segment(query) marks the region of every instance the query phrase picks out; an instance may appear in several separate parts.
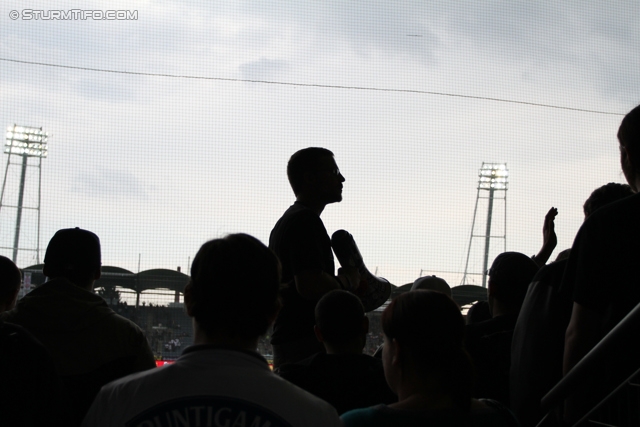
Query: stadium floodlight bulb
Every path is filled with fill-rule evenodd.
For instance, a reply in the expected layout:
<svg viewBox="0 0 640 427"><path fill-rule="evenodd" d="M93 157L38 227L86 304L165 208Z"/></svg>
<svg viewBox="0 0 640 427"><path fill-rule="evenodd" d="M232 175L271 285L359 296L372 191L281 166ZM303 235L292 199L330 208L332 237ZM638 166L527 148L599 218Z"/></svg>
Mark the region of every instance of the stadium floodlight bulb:
<svg viewBox="0 0 640 427"><path fill-rule="evenodd" d="M479 173L479 178L478 189L493 190L508 190L508 180L509 172L506 163L483 163Z"/></svg>
<svg viewBox="0 0 640 427"><path fill-rule="evenodd" d="M4 153L11 154L21 155L29 157L35 157L46 158L48 154L48 142L49 134L40 128L21 126L15 126L7 128Z"/></svg>

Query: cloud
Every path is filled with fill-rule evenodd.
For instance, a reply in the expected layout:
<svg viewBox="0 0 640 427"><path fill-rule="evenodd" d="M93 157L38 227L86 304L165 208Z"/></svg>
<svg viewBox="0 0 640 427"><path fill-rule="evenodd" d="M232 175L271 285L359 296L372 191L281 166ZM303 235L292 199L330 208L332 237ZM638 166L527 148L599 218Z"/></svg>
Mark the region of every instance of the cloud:
<svg viewBox="0 0 640 427"><path fill-rule="evenodd" d="M100 169L86 170L76 173L71 186L70 191L90 198L117 197L123 197L127 199L131 199L144 200L149 198L148 190L138 177L130 172L105 167Z"/></svg>
<svg viewBox="0 0 640 427"><path fill-rule="evenodd" d="M346 177L344 202L323 212L327 227L353 229L372 269L379 265L411 277L386 277L397 283L413 280L423 266L452 271L464 260L476 193L477 171L483 161L506 161L513 173L509 195L509 249L534 251L540 236L540 217L561 199L566 243L579 225L579 212L569 219L568 212L583 202L584 192L617 173L615 130L620 118L547 108L427 94L268 85L224 81L113 74L0 62L0 101L11 108L0 110L0 124L40 125L53 134L49 157L43 165L43 227L48 230L78 224L100 231L117 256L133 260L127 268L135 270L139 252L148 268L181 265L205 239L230 231L251 231L265 242L275 221L294 199L284 173L287 159L298 148L317 144L332 149ZM7 1L0 6L0 56L85 67L196 76L418 90L511 99L610 111L625 111L640 100L639 28L628 2L552 3L499 1L429 2L420 1L232 2L166 1L134 2L140 19L128 22L9 22L7 12L23 2ZM56 2L56 8L78 8L79 1ZM30 7L51 8L50 2L32 1ZM118 2L108 7L130 9L132 2ZM98 1L83 3L83 8L104 8Z"/></svg>

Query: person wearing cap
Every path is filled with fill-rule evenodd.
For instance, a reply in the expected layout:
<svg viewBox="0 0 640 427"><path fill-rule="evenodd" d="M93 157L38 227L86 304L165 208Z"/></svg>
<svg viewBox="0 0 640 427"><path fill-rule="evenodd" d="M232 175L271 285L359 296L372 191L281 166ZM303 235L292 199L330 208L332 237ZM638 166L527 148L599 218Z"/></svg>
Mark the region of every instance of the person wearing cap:
<svg viewBox="0 0 640 427"><path fill-rule="evenodd" d="M411 291L422 289L427 290L432 290L443 293L451 298L452 294L450 285L443 279L434 275L430 275L428 276L424 276L417 279L412 283Z"/></svg>
<svg viewBox="0 0 640 427"><path fill-rule="evenodd" d="M244 234L234 234L204 243L196 255L191 266L191 281L185 288L185 307L193 323L194 345L187 348L174 364L154 370L128 376L103 387L82 424L87 427L146 426L280 426L337 427L341 424L335 409L327 403L280 378L272 372L267 362L256 350L259 339L271 325L279 310L280 264L274 253L254 237Z"/></svg>
<svg viewBox="0 0 640 427"><path fill-rule="evenodd" d="M350 410L382 403L386 404L396 402L398 398L391 390L386 382L381 360L363 353L369 329L369 320L366 316L363 305L359 298L353 294L342 290L334 290L324 295L315 307L315 333L317 338L325 347L326 353L320 352L299 362L286 364L280 367L279 375L285 379L332 404L340 414Z"/></svg>
<svg viewBox="0 0 640 427"><path fill-rule="evenodd" d="M341 267L336 275L330 238L320 216L327 205L341 201L344 178L340 171L330 150L318 147L310 147L298 151L291 156L287 166L287 175L296 199L277 222L270 234L269 248L273 250L282 263L282 281L286 286L282 293L283 307L275 322L271 342L274 352L274 367L278 368L281 364L299 361L325 349L314 336L314 308L319 299L326 293L336 289L353 291L360 285L360 273L356 267Z"/></svg>
<svg viewBox="0 0 640 427"><path fill-rule="evenodd" d="M116 314L101 297L92 292L94 284L101 274L101 248L98 236L89 231L77 228L59 230L52 238L46 250L43 271L48 280L18 301L14 309L5 313L5 320L23 327L45 346L52 356L69 398L71 415L66 425L79 425L90 404L101 387L108 382L125 375L155 367L155 360L142 330L132 322Z"/></svg>
<svg viewBox="0 0 640 427"><path fill-rule="evenodd" d="M477 378L475 396L495 399L508 405L509 401L509 376L512 334L529 285L538 270L536 262L526 255L516 252L506 252L497 256L487 273L488 277L487 295L492 318L481 322L467 325L465 343L476 367Z"/></svg>

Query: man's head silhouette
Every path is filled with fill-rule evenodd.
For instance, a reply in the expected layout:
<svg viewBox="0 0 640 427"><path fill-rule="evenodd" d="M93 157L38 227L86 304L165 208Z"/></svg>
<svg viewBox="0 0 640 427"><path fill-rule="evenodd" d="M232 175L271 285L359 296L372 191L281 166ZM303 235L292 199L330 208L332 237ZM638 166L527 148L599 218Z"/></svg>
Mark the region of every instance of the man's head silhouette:
<svg viewBox="0 0 640 427"><path fill-rule="evenodd" d="M89 231L76 227L57 231L50 241L45 254L43 273L50 279L62 277L81 287L92 287L94 281L100 278L101 266L101 250L100 241L97 235Z"/></svg>

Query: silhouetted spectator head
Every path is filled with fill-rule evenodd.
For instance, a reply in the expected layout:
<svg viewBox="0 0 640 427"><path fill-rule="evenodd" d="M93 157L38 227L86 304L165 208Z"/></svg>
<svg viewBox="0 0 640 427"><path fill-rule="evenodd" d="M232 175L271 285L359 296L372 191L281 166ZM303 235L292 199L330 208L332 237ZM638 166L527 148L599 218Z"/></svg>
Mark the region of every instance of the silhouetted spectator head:
<svg viewBox="0 0 640 427"><path fill-rule="evenodd" d="M432 290L440 292L445 294L450 297L452 296L451 288L445 280L434 275L427 276L421 277L415 280L411 288L411 292L412 291L420 289L427 290Z"/></svg>
<svg viewBox="0 0 640 427"><path fill-rule="evenodd" d="M489 305L494 317L499 314L509 312L519 312L521 306L523 302L529 285L532 279L538 271L538 265L529 257L521 253L515 252L505 252L497 256L488 272L488 285ZM496 311L496 301L501 305Z"/></svg>
<svg viewBox="0 0 640 427"><path fill-rule="evenodd" d="M344 182L344 178L341 174L335 162L333 154L330 150L318 147L310 147L298 151L291 156L287 166L287 173L290 184L296 196L299 196L303 194L321 198L324 204L338 202L342 200L342 182Z"/></svg>
<svg viewBox="0 0 640 427"><path fill-rule="evenodd" d="M635 193L638 191L636 181L640 175L640 105L629 112L622 121L617 135L620 144L621 158L621 164L623 172L629 184Z"/></svg>
<svg viewBox="0 0 640 427"><path fill-rule="evenodd" d="M467 312L466 319L468 324L472 324L482 322L488 320L492 318L490 309L487 301L478 301L471 306Z"/></svg>
<svg viewBox="0 0 640 427"><path fill-rule="evenodd" d="M361 354L366 342L366 337L369 327L369 321L365 314L364 308L359 298L353 294L342 290L334 290L324 295L318 302L315 308L315 330L317 338L324 344L328 354L351 353Z"/></svg>
<svg viewBox="0 0 640 427"><path fill-rule="evenodd" d="M101 250L100 241L97 235L89 231L76 227L57 231L50 241L45 254L43 274L51 279L62 277L81 287L92 287L95 280L99 279L101 270Z"/></svg>
<svg viewBox="0 0 640 427"><path fill-rule="evenodd" d="M609 183L594 190L585 202L583 206L585 216L585 220L596 210L604 206L634 194L629 185L617 183Z"/></svg>
<svg viewBox="0 0 640 427"><path fill-rule="evenodd" d="M21 273L17 266L8 258L0 255L0 313L12 309L15 304L21 283Z"/></svg>
<svg viewBox="0 0 640 427"><path fill-rule="evenodd" d="M251 341L266 333L268 328L274 320L279 308L280 264L275 254L256 238L246 234L232 234L223 238L212 240L203 245L194 258L191 269L191 279L185 290L185 302L189 316L194 318L200 328L210 336L222 335L228 338L238 338Z"/></svg>
<svg viewBox="0 0 640 427"><path fill-rule="evenodd" d="M430 385L438 393L452 398L456 407L464 409L469 408L473 382L472 366L468 355L464 349L463 340L465 329L465 322L456 303L444 294L436 291L426 290L418 290L404 293L395 298L384 311L381 318L385 341L382 357L387 381L394 392L398 393L408 379Z"/></svg>

